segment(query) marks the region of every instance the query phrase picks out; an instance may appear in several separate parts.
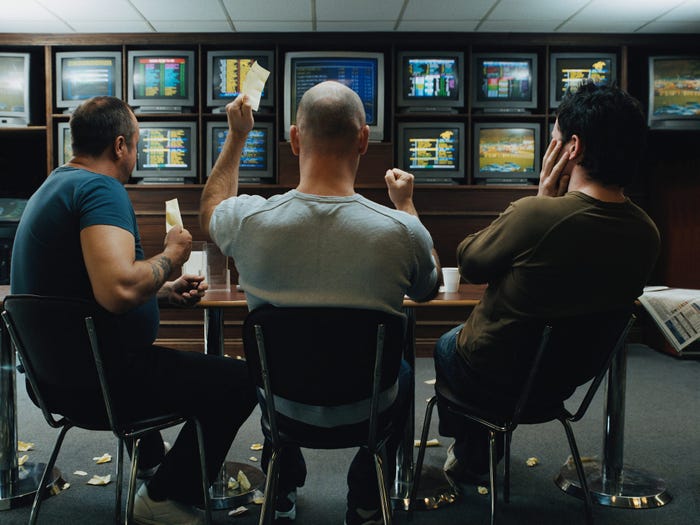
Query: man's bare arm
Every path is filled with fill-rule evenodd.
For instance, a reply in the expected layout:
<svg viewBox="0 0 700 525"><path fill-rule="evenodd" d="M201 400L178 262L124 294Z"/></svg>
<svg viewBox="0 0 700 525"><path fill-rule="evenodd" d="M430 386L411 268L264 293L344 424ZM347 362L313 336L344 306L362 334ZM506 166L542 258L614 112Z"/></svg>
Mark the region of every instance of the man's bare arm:
<svg viewBox="0 0 700 525"><path fill-rule="evenodd" d="M254 124L251 107L246 95L241 95L226 106L229 125L229 132L221 152L215 164L203 190L200 203L200 226L205 235L209 236L209 225L215 207L224 200L237 195L240 160L247 136Z"/></svg>
<svg viewBox="0 0 700 525"><path fill-rule="evenodd" d="M99 304L109 311L115 313L123 313L145 302L156 294L167 280L173 268L182 265L189 255L191 247L191 235L185 230L175 226L168 234L164 251L148 260L135 261L134 236L129 232L119 227L107 225L94 225L82 230L80 236L84 260L95 298Z"/></svg>

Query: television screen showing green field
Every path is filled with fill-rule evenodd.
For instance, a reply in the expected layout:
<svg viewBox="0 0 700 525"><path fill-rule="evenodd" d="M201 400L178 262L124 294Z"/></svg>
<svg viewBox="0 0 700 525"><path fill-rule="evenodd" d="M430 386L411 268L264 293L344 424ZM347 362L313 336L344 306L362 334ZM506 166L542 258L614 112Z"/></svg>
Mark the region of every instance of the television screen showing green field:
<svg viewBox="0 0 700 525"><path fill-rule="evenodd" d="M519 128L489 128L480 130L479 139L479 166L481 172L521 173L534 171L535 157L535 133L533 129Z"/></svg>
<svg viewBox="0 0 700 525"><path fill-rule="evenodd" d="M653 69L653 103L652 114L656 116L685 117L700 117L700 58L659 58L654 60Z"/></svg>
<svg viewBox="0 0 700 525"><path fill-rule="evenodd" d="M23 112L25 101L24 95L26 87L25 85L24 58L11 56L7 57L0 57L0 111L10 111Z"/></svg>

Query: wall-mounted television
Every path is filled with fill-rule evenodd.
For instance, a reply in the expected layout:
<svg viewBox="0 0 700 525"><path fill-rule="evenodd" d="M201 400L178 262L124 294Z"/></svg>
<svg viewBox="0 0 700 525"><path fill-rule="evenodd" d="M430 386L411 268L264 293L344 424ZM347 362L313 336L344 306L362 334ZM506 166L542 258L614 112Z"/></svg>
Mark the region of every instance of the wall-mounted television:
<svg viewBox="0 0 700 525"><path fill-rule="evenodd" d="M30 54L24 53L0 52L0 126L27 126L30 121Z"/></svg>
<svg viewBox="0 0 700 525"><path fill-rule="evenodd" d="M302 96L310 88L323 81L335 80L347 85L359 95L365 108L366 121L370 128L370 140L381 141L384 136L384 54L375 52L290 52L285 55L284 92L284 137L289 140L289 127L295 123L297 107Z"/></svg>
<svg viewBox="0 0 700 525"><path fill-rule="evenodd" d="M71 160L73 155L72 150L72 143L70 126L68 122L60 122L57 127L57 153L56 157L57 161L57 167L62 165Z"/></svg>
<svg viewBox="0 0 700 525"><path fill-rule="evenodd" d="M197 177L197 126L195 122L186 122L165 121L161 122L139 122L140 135L138 143L137 160L132 177L142 183L174 183L195 182Z"/></svg>
<svg viewBox="0 0 700 525"><path fill-rule="evenodd" d="M521 113L537 108L537 92L538 62L536 53L487 53L477 52L472 54L472 91L471 104L473 108L481 109L485 112L514 112Z"/></svg>
<svg viewBox="0 0 700 525"><path fill-rule="evenodd" d="M122 54L118 51L76 51L74 52L58 52L55 56L55 98L56 96L55 107L69 112L73 110L84 101L95 96L113 96L122 99Z"/></svg>
<svg viewBox="0 0 700 525"><path fill-rule="evenodd" d="M474 165L473 172L473 177L478 184L525 184L536 183L539 178L540 170L540 123L503 122L485 123L474 123L473 150Z"/></svg>
<svg viewBox="0 0 700 525"><path fill-rule="evenodd" d="M270 122L256 122L254 127L248 135L242 154L239 169L239 181L243 183L274 183L275 178L274 171L274 125ZM208 177L222 149L229 131L228 122L208 122L206 137L206 159L205 172Z"/></svg>
<svg viewBox="0 0 700 525"><path fill-rule="evenodd" d="M466 171L465 142L465 125L460 122L399 122L397 139L398 147L397 155L400 168L413 174L417 183L458 183L463 181Z"/></svg>
<svg viewBox="0 0 700 525"><path fill-rule="evenodd" d="M206 68L207 80L206 88L207 104L215 112L223 112L226 105L233 100L240 94L243 82L252 64L256 62L270 72L260 102L260 108L267 109L274 107L274 51L217 50L207 52L207 64Z"/></svg>
<svg viewBox="0 0 700 525"><path fill-rule="evenodd" d="M397 84L397 106L405 108L409 111L449 111L453 112L464 106L464 53L455 51L420 51L410 52L399 52L397 56L399 80Z"/></svg>
<svg viewBox="0 0 700 525"><path fill-rule="evenodd" d="M128 52L127 72L128 94L127 100L129 105L136 108L136 113L179 113L195 105L194 87L195 69L195 57L193 51L179 50L133 50Z"/></svg>
<svg viewBox="0 0 700 525"><path fill-rule="evenodd" d="M659 129L700 129L700 56L651 56L649 60L649 101L648 120L650 128Z"/></svg>
<svg viewBox="0 0 700 525"><path fill-rule="evenodd" d="M551 53L550 58L550 108L557 108L567 91L574 93L583 82L592 82L598 85L611 85L617 79L617 63L616 54L612 53Z"/></svg>

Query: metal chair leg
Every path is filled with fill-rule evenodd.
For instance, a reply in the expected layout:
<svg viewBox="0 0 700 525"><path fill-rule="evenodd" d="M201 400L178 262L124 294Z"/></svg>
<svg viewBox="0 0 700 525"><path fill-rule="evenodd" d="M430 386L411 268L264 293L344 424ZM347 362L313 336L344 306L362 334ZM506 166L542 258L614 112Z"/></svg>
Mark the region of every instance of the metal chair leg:
<svg viewBox="0 0 700 525"><path fill-rule="evenodd" d="M277 491L277 486L279 474L279 460L280 450L273 450L269 462L267 470L267 475L265 487L265 495L261 510L260 516L259 525L270 525L274 522L275 506Z"/></svg>
<svg viewBox="0 0 700 525"><path fill-rule="evenodd" d="M140 446L141 438L136 438L133 443L131 463L129 480L129 484L127 492L127 501L125 525L128 525L133 522L133 512L135 493L135 489L137 474L138 462L140 451Z"/></svg>
<svg viewBox="0 0 700 525"><path fill-rule="evenodd" d="M564 419L559 419L564 427L571 451L579 480L584 496L584 507L585 517L587 525L593 525L592 502L590 492L583 467L579 452L571 426L568 420Z"/></svg>
<svg viewBox="0 0 700 525"><path fill-rule="evenodd" d="M115 510L115 522L117 525L121 525L123 517L122 516L122 494L123 472L123 464L124 442L123 438L118 438L116 473L117 477L116 481Z"/></svg>
<svg viewBox="0 0 700 525"><path fill-rule="evenodd" d="M67 432L72 426L66 423L62 428L57 439L53 450L48 462L47 463L38 486L30 514L29 525L35 525L37 520L41 504L43 500L49 478L54 467L57 456L64 439Z"/></svg>
<svg viewBox="0 0 700 525"><path fill-rule="evenodd" d="M196 430L200 463L203 493L204 501L205 521L207 525L212 525L212 518L209 488L210 485L208 476L204 445L204 440L203 431L199 420L194 419L194 423Z"/></svg>
<svg viewBox="0 0 700 525"><path fill-rule="evenodd" d="M428 401L425 414L417 460L415 466L414 477L410 494L410 499L408 505L409 514L413 512L418 489L420 481L428 434L432 416L432 412L437 401L437 396L432 396Z"/></svg>
<svg viewBox="0 0 700 525"><path fill-rule="evenodd" d="M510 458L511 446L512 432L505 432L504 471L504 486L503 497L505 503L509 503L510 491Z"/></svg>
<svg viewBox="0 0 700 525"><path fill-rule="evenodd" d="M392 516L387 485L382 460L380 456L376 451L373 455L377 480L380 496L381 507L384 525L392 525Z"/></svg>
<svg viewBox="0 0 700 525"><path fill-rule="evenodd" d="M497 486L496 479L496 471L497 463L496 448L495 431L491 430L489 432L489 476L491 496L491 514L490 525L495 525L496 521Z"/></svg>

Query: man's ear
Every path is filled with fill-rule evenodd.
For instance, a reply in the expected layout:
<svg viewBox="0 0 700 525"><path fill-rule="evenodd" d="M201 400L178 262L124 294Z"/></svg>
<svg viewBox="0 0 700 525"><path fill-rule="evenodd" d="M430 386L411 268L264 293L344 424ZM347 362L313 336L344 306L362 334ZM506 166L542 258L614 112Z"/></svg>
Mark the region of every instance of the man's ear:
<svg viewBox="0 0 700 525"><path fill-rule="evenodd" d="M113 151L116 159L120 159L124 157L128 152L128 144L124 136L120 135L114 140Z"/></svg>
<svg viewBox="0 0 700 525"><path fill-rule="evenodd" d="M359 149L359 154L364 155L368 148L369 138L369 134L370 130L368 125L364 125L360 130Z"/></svg>
<svg viewBox="0 0 700 525"><path fill-rule="evenodd" d="M574 134L571 138L569 142L566 146L570 157L570 160L575 161L578 163L581 161L584 153L584 147L583 143L578 136Z"/></svg>
<svg viewBox="0 0 700 525"><path fill-rule="evenodd" d="M300 140L298 127L295 125L290 125L290 143L292 151L295 156L299 156L299 144Z"/></svg>

